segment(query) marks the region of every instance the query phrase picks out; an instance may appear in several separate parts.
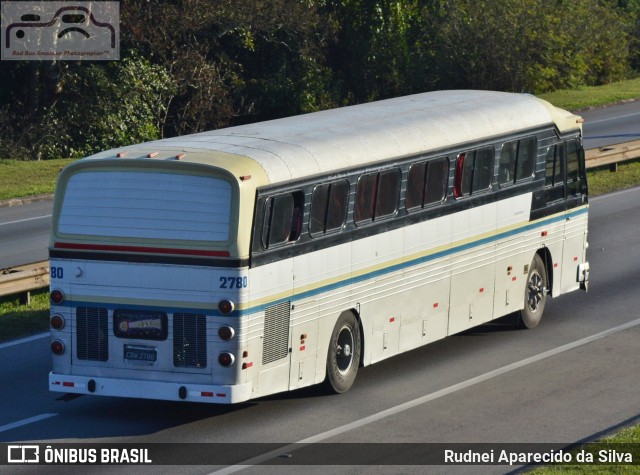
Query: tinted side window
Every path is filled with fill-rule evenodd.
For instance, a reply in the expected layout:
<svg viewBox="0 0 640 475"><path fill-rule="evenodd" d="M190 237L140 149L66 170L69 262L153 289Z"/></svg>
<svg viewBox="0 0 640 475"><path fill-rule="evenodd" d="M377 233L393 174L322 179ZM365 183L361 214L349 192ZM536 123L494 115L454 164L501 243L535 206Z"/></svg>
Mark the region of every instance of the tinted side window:
<svg viewBox="0 0 640 475"><path fill-rule="evenodd" d="M469 195L471 190L471 181L474 157L475 153L473 152L468 152L466 153L461 153L456 157L456 163L454 189L454 197L458 198Z"/></svg>
<svg viewBox="0 0 640 475"><path fill-rule="evenodd" d="M472 187L472 193L488 189L491 184L493 174L494 152L493 147L479 149L476 153L474 167Z"/></svg>
<svg viewBox="0 0 640 475"><path fill-rule="evenodd" d="M373 216L375 201L375 196L377 185L378 174L370 174L359 177L356 194L356 201L354 207L354 219L356 223L360 223L373 220Z"/></svg>
<svg viewBox="0 0 640 475"><path fill-rule="evenodd" d="M299 237L301 232L302 224L304 200L304 194L300 191L289 193L285 193L270 197L266 200L264 217L263 221L262 242L263 248L267 249L282 245L288 242L295 242Z"/></svg>
<svg viewBox="0 0 640 475"><path fill-rule="evenodd" d="M519 140L518 149L516 177L516 181L523 179L532 177L535 165L536 151L536 141L535 136Z"/></svg>
<svg viewBox="0 0 640 475"><path fill-rule="evenodd" d="M563 183L563 173L564 175L563 167L564 163L562 157L563 148L562 144L557 144L549 148L546 156L545 177L545 186L554 186Z"/></svg>
<svg viewBox="0 0 640 475"><path fill-rule="evenodd" d="M428 169L427 168L426 188L424 196L424 205L436 203L443 201L446 195L449 175L449 161L446 157L429 162Z"/></svg>
<svg viewBox="0 0 640 475"><path fill-rule="evenodd" d="M313 191L311 202L311 207L309 225L309 231L312 236L316 236L340 229L345 224L348 205L349 184L346 180L342 180L333 183L317 186Z"/></svg>
<svg viewBox="0 0 640 475"><path fill-rule="evenodd" d="M519 180L531 178L535 169L536 153L536 146L537 142L535 137L528 137L520 140L508 142L502 146L499 162L498 181L500 185L506 185L514 183Z"/></svg>
<svg viewBox="0 0 640 475"><path fill-rule="evenodd" d="M472 151L459 154L457 158L454 188L454 196L457 198L465 196L485 190L489 188L491 184L493 173L494 151L493 147L486 147L476 151Z"/></svg>
<svg viewBox="0 0 640 475"><path fill-rule="evenodd" d="M426 176L427 164L426 162L422 162L411 165L408 173L406 194L405 195L405 206L407 210L420 207L423 207L424 200Z"/></svg>
<svg viewBox="0 0 640 475"><path fill-rule="evenodd" d="M398 200L400 188L401 175L399 169L393 169L361 176L358 182L356 193L356 200L354 210L354 221L358 224L373 221L377 219L393 215L397 209Z"/></svg>
<svg viewBox="0 0 640 475"><path fill-rule="evenodd" d="M401 176L399 170L389 170L380 173L379 176L374 219L391 215L395 213L397 209L400 188Z"/></svg>
<svg viewBox="0 0 640 475"><path fill-rule="evenodd" d="M575 195L581 193L581 186L580 181L583 171L581 168L581 159L580 148L577 141L573 140L564 142L566 147L567 188L570 195Z"/></svg>
<svg viewBox="0 0 640 475"><path fill-rule="evenodd" d="M516 156L517 152L517 141L505 143L502 147L499 162L499 185L513 183L515 179Z"/></svg>

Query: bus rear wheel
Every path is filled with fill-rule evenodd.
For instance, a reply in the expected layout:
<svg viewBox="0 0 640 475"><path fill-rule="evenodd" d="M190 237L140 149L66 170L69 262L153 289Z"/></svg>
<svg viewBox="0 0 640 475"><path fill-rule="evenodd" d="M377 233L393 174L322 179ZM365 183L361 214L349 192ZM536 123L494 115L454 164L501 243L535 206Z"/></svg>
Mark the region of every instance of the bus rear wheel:
<svg viewBox="0 0 640 475"><path fill-rule="evenodd" d="M540 255L536 254L530 266L525 292L525 297L524 308L520 312L518 323L518 327L530 329L535 327L540 323L546 302L548 293L548 282L546 270L544 263Z"/></svg>
<svg viewBox="0 0 640 475"><path fill-rule="evenodd" d="M345 312L340 315L332 333L329 345L326 368L327 372L326 383L328 389L335 393L345 393L354 383L360 362L361 339L359 326L355 317L352 312Z"/></svg>

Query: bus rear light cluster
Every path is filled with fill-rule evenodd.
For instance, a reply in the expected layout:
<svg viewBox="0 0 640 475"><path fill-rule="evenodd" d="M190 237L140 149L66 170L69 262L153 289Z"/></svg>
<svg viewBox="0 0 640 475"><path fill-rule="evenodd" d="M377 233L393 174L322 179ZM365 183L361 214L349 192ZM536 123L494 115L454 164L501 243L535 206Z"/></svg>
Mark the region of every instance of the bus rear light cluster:
<svg viewBox="0 0 640 475"><path fill-rule="evenodd" d="M218 310L219 310L221 314L226 315L230 314L234 309L234 303L228 299L224 299L219 301L218 306Z"/></svg>
<svg viewBox="0 0 640 475"><path fill-rule="evenodd" d="M235 361L235 359L234 355L228 352L221 352L218 358L219 363L224 367L229 367L233 365Z"/></svg>
<svg viewBox="0 0 640 475"><path fill-rule="evenodd" d="M55 340L51 342L51 349L53 354L58 355L62 355L65 351L65 346L63 342L59 340Z"/></svg>
<svg viewBox="0 0 640 475"><path fill-rule="evenodd" d="M55 330L59 330L63 329L65 325L65 321L63 317L58 314L54 314L50 319L50 324L51 328Z"/></svg>
<svg viewBox="0 0 640 475"><path fill-rule="evenodd" d="M55 289L51 291L50 295L50 299L53 304L59 305L63 303L65 298L64 294L61 290L57 289Z"/></svg>
<svg viewBox="0 0 640 475"><path fill-rule="evenodd" d="M225 325L224 325L219 328L218 333L219 336L222 340L227 341L231 340L234 336L235 335L235 331L232 327Z"/></svg>

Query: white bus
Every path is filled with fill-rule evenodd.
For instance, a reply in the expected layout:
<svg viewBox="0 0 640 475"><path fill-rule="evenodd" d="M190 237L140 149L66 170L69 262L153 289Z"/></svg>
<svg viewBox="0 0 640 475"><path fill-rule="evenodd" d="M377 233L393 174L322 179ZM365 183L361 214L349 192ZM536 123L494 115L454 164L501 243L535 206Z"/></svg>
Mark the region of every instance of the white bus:
<svg viewBox="0 0 640 475"><path fill-rule="evenodd" d="M337 394L350 389L359 368L509 314L517 314L521 327L536 327L548 297L587 287L587 188L581 132L581 118L530 95L480 91L439 91L129 146L100 153L70 165L59 175L50 245L52 370L48 378L51 391L228 404L325 382Z"/></svg>

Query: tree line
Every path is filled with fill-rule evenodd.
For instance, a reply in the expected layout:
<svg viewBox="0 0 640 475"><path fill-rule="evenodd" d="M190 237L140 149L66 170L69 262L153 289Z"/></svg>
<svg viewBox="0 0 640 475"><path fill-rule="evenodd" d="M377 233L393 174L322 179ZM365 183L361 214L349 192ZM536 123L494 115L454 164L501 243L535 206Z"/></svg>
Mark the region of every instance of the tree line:
<svg viewBox="0 0 640 475"><path fill-rule="evenodd" d="M120 2L120 61L3 61L0 65L0 158L34 160L84 156L100 150L150 140L437 89L467 88L539 93L557 89L602 84L637 76L640 71L640 0L132 0Z"/></svg>

